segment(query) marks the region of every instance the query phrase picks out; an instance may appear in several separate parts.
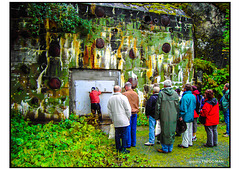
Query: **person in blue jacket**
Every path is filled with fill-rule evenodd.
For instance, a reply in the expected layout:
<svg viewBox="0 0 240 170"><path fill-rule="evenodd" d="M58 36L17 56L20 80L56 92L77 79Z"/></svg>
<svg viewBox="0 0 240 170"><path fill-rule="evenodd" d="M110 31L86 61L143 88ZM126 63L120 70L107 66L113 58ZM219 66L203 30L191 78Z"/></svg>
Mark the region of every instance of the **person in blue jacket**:
<svg viewBox="0 0 240 170"><path fill-rule="evenodd" d="M194 110L196 107L196 99L194 95L192 93L192 87L190 84L186 84L184 88L184 92L182 97L180 101L180 108L179 119L184 121L186 123L187 127L186 131L183 133L182 134L182 144L179 144L178 147L184 148L188 148L188 147L193 145L192 140L192 135L194 116Z"/></svg>

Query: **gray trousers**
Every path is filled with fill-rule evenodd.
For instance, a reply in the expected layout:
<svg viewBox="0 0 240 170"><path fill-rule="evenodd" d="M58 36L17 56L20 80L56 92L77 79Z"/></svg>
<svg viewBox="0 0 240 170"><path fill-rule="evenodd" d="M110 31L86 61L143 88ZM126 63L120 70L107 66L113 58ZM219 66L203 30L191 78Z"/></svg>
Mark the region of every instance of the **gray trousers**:
<svg viewBox="0 0 240 170"><path fill-rule="evenodd" d="M205 128L207 135L207 143L205 143L209 146L213 146L218 144L218 138L217 125L213 125L215 126L205 126Z"/></svg>
<svg viewBox="0 0 240 170"><path fill-rule="evenodd" d="M189 145L193 145L192 140L193 122L189 123L186 123L187 127L187 130L183 133L182 134L182 145L185 147L189 147Z"/></svg>
<svg viewBox="0 0 240 170"><path fill-rule="evenodd" d="M197 131L197 122L198 118L194 118L193 127L193 133L196 133Z"/></svg>

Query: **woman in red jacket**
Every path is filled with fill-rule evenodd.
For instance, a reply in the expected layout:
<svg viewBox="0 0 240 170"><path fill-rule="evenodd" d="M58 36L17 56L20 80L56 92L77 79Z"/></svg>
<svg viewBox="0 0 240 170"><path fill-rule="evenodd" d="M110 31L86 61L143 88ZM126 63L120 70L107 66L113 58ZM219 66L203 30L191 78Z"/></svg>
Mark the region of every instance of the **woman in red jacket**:
<svg viewBox="0 0 240 170"><path fill-rule="evenodd" d="M205 103L201 111L201 116L206 117L206 123L204 124L207 135L207 143L203 145L206 147L210 147L217 146L218 141L218 137L217 126L219 123L219 104L216 98L213 98L213 91L211 90L206 90L205 93Z"/></svg>

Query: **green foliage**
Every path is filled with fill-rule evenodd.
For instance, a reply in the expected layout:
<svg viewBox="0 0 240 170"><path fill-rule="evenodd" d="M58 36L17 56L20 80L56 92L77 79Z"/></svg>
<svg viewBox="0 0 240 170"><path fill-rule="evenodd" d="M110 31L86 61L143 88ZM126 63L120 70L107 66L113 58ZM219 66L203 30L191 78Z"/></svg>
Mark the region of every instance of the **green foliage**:
<svg viewBox="0 0 240 170"><path fill-rule="evenodd" d="M137 126L149 126L149 122L148 119L144 113L140 112L139 113L137 119Z"/></svg>
<svg viewBox="0 0 240 170"><path fill-rule="evenodd" d="M216 98L219 99L220 99L223 94L222 93L223 88L225 84L229 82L229 73L226 68L222 68L224 69L217 69L211 74L204 73L203 76L203 86L202 91L204 91L208 89L212 89L214 92Z"/></svg>
<svg viewBox="0 0 240 170"><path fill-rule="evenodd" d="M223 38L224 36L223 42L225 45L225 47L223 47L223 51L225 51L229 52L229 30L230 24L229 13L229 9L226 9L225 22L226 20L225 27L225 31L223 33Z"/></svg>
<svg viewBox="0 0 240 170"><path fill-rule="evenodd" d="M137 155L132 156L129 154L124 155L124 154L116 152L114 140L109 140L107 135L99 129L95 129L92 125L87 124L85 117L79 117L72 114L69 119L63 120L57 123L52 122L52 121L46 124L34 124L29 121L25 121L21 115L17 112L11 110L11 167L128 167L149 166L145 158L140 162Z"/></svg>
<svg viewBox="0 0 240 170"><path fill-rule="evenodd" d="M203 72L202 91L203 92L208 89L212 89L214 91L215 97L219 100L223 94L222 93L223 88L226 83L229 83L229 69L227 65L227 68L217 69L217 68L214 64L209 61L203 60L196 58L194 61L194 69L197 70L202 70Z"/></svg>
<svg viewBox="0 0 240 170"><path fill-rule="evenodd" d="M195 58L194 61L193 66L194 64L193 68L196 70L202 70L208 74L211 74L216 68L216 66L210 61L205 60L197 58Z"/></svg>
<svg viewBox="0 0 240 170"><path fill-rule="evenodd" d="M27 3L27 11L30 18L29 24L28 26L29 32L30 30L33 35L39 35L40 33L40 28L43 23L48 19L56 23L57 28L60 28L62 32L75 33L76 33L76 29L89 33L92 28L91 23L90 21L80 18L78 11L78 7L76 5L76 7L71 4L61 3Z"/></svg>

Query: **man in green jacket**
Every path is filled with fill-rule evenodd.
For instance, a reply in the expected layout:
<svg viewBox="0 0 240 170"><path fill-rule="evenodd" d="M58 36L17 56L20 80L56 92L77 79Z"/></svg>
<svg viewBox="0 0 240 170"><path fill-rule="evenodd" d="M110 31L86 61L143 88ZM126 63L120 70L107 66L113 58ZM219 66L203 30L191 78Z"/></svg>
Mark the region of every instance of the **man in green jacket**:
<svg viewBox="0 0 240 170"><path fill-rule="evenodd" d="M161 131L160 136L160 140L162 147L162 149L158 149L157 151L163 153L167 153L172 151L173 149L173 145L175 138L176 123L177 121L179 109L179 98L177 92L172 89L172 83L170 80L166 80L165 82L164 80L164 87L160 93L159 94L157 102L155 108L155 118L156 120L160 120Z"/></svg>

